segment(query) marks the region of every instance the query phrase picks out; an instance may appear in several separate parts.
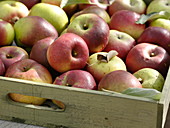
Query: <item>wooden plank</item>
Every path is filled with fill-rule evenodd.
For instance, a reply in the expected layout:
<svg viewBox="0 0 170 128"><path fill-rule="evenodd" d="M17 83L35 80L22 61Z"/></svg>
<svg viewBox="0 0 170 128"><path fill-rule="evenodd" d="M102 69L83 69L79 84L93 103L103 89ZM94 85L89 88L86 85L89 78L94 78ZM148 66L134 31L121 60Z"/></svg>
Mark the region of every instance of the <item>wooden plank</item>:
<svg viewBox="0 0 170 128"><path fill-rule="evenodd" d="M160 128L162 124L161 119L161 115L158 122L158 114L162 114L162 105L155 101L143 98L117 94L112 94L105 92L98 91L73 88L48 84L44 84L40 83L14 79L8 78L0 78L0 98L2 101L0 108L0 117L4 119L8 119L14 121L14 119L25 123L50 127L54 126L52 124L56 125L58 127L65 126L71 128L104 128ZM7 101L6 94L10 92L19 93L27 95L42 97L50 99L56 99L62 101L66 106L65 112L60 111L60 112L53 110L53 111L37 107L33 107L33 108L29 105L22 106L11 104Z"/></svg>

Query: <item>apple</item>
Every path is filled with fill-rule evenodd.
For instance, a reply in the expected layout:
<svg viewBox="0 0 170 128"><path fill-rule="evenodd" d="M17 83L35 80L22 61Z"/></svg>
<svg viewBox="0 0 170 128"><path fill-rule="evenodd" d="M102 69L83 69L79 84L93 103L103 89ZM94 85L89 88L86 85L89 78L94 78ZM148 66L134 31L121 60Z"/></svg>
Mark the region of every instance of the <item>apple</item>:
<svg viewBox="0 0 170 128"><path fill-rule="evenodd" d="M89 52L88 47L85 41L79 36L73 33L65 33L57 38L48 48L47 53L47 59L49 63L52 68L59 72L65 72L69 70L77 69L81 69L85 67L87 61L89 56Z"/></svg>
<svg viewBox="0 0 170 128"><path fill-rule="evenodd" d="M88 4L78 4L79 10L82 10L89 7L93 6L97 6L103 9L107 10L109 3L109 1L107 0L88 0L91 2Z"/></svg>
<svg viewBox="0 0 170 128"><path fill-rule="evenodd" d="M141 82L143 88L150 88L155 89L159 91L162 91L162 89L164 85L165 80L161 73L160 74L157 70L150 68L143 68L139 70L132 74Z"/></svg>
<svg viewBox="0 0 170 128"><path fill-rule="evenodd" d="M4 47L0 47L0 57L5 66L6 71L7 70L9 66L18 61L21 60L29 58L29 56L27 52L22 48L17 46L2 46Z"/></svg>
<svg viewBox="0 0 170 128"><path fill-rule="evenodd" d="M0 76L3 76L5 74L5 70L6 72L5 66L2 60L0 58Z"/></svg>
<svg viewBox="0 0 170 128"><path fill-rule="evenodd" d="M41 2L41 0L17 0L20 2L24 4L25 6L26 4L26 6L29 10L36 4Z"/></svg>
<svg viewBox="0 0 170 128"><path fill-rule="evenodd" d="M170 54L170 31L167 30L167 29L160 27L156 27L150 26L148 27L147 27L138 39L137 41L138 43L142 43L146 42L156 44L162 47Z"/></svg>
<svg viewBox="0 0 170 128"><path fill-rule="evenodd" d="M30 53L30 59L32 59L36 61L44 66L48 68L49 66L50 68L50 66L47 59L47 50L50 45L54 42L55 38L53 37L48 37L43 39L42 39L36 42L33 46Z"/></svg>
<svg viewBox="0 0 170 128"><path fill-rule="evenodd" d="M94 53L91 55L90 56L87 62L86 70L92 74L96 81L97 82L98 82L107 74L113 71L118 70L125 70L126 72L126 66L123 60L117 56L117 52L115 51L111 51L109 52L100 52Z"/></svg>
<svg viewBox="0 0 170 128"><path fill-rule="evenodd" d="M113 71L105 75L101 80L98 85L98 90L108 90L118 92L122 92L127 89L130 88L142 88L142 86L138 79L132 74L130 72L122 70L115 70L117 71Z"/></svg>
<svg viewBox="0 0 170 128"><path fill-rule="evenodd" d="M17 21L14 25L15 35L15 43L19 46L25 48L30 48L39 40L43 39L47 37L56 37L58 36L58 32L56 30L53 25L51 25L48 21L41 17L37 16L28 16L23 18L22 18Z"/></svg>
<svg viewBox="0 0 170 128"><path fill-rule="evenodd" d="M135 39L138 39L141 34L145 29L146 25L144 24L137 24L136 21L138 21L141 15L133 11L125 10L121 10L116 12L111 16L110 25L109 23L110 29L113 29L124 32L130 35Z"/></svg>
<svg viewBox="0 0 170 128"><path fill-rule="evenodd" d="M116 50L118 53L118 55L117 56L124 60L125 60L128 53L132 48L133 47L137 44L136 43L135 39L128 34L123 32L121 32L117 30L110 30L109 39L108 43L103 51L106 52L108 52L112 50Z"/></svg>
<svg viewBox="0 0 170 128"><path fill-rule="evenodd" d="M159 18L151 21L150 20L149 26L156 27L161 27L168 30L169 32L170 30L170 20L168 19Z"/></svg>
<svg viewBox="0 0 170 128"><path fill-rule="evenodd" d="M95 14L89 13L87 14L83 14L78 16L69 24L67 28L67 32L72 33L74 33L78 35L84 39L89 49L89 52L92 53L99 52L103 50L106 46L108 44L109 34L109 27L107 23L102 18Z"/></svg>
<svg viewBox="0 0 170 128"><path fill-rule="evenodd" d="M54 26L59 34L67 27L69 20L68 22L68 17L64 10L58 6L46 3L39 3L35 5L31 8L29 15L30 16L39 16L45 19Z"/></svg>
<svg viewBox="0 0 170 128"><path fill-rule="evenodd" d="M165 11L170 12L170 1L168 0L152 0L148 6L146 10L146 14L151 14L149 13L156 12Z"/></svg>
<svg viewBox="0 0 170 128"><path fill-rule="evenodd" d="M54 81L53 84L65 86L72 87L81 88L85 89L96 90L97 88L97 87L94 77L88 72L84 70L70 70L66 72L61 74L62 75L57 76Z"/></svg>
<svg viewBox="0 0 170 128"><path fill-rule="evenodd" d="M9 77L14 78L27 80L32 81L46 83L52 83L52 77L49 71L43 66L35 61L31 59L23 59L25 60L21 60L11 65L7 70L5 74L5 77ZM9 93L10 98L15 101L18 102L30 104L36 105L40 105L45 102L46 99L45 98L37 97L26 95L14 93ZM23 85L24 87L24 84Z"/></svg>
<svg viewBox="0 0 170 128"><path fill-rule="evenodd" d="M15 35L13 26L8 22L6 21L4 21L0 19L0 46L2 46L11 45L14 39L14 35Z"/></svg>
<svg viewBox="0 0 170 128"><path fill-rule="evenodd" d="M110 17L107 11L97 6L91 6L89 7L84 9L73 14L71 18L70 17L70 22L73 22L71 21L75 19L74 18L82 14L93 13L99 16L104 19L106 23L109 23L110 21Z"/></svg>
<svg viewBox="0 0 170 128"><path fill-rule="evenodd" d="M115 12L122 10L128 10L133 11L140 14L144 14L146 10L147 7L144 1L142 0L114 0L114 2L109 6L108 7L108 12L111 17Z"/></svg>
<svg viewBox="0 0 170 128"><path fill-rule="evenodd" d="M29 10L28 9L23 3L16 1L1 1L0 4L0 13L1 11L0 15L0 19L1 19L8 22L12 24L12 25L15 24L16 21L21 18L25 17L29 14Z"/></svg>
<svg viewBox="0 0 170 128"><path fill-rule="evenodd" d="M67 5L63 7L63 9L66 13L68 17L71 17L78 9L78 5L76 4L69 4L71 5ZM59 8L62 0L41 0L42 3L46 3L59 6Z"/></svg>
<svg viewBox="0 0 170 128"><path fill-rule="evenodd" d="M126 58L126 64L128 71L132 72L133 73L143 68L152 68L159 71L163 76L166 76L170 63L170 57L167 51L162 47L154 44L148 43L141 43L136 45L129 51L129 52Z"/></svg>

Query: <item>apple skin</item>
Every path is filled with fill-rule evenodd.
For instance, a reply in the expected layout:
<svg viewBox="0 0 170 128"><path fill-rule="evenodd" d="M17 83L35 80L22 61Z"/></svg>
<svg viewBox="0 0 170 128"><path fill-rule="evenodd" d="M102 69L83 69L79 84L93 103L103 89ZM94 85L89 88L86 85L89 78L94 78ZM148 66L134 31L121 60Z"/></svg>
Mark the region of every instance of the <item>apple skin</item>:
<svg viewBox="0 0 170 128"><path fill-rule="evenodd" d="M97 86L95 80L92 75L88 72L84 70L70 70L66 72L61 74L62 75L57 76L53 83L54 84L66 86L80 88L94 90L98 89L97 88Z"/></svg>
<svg viewBox="0 0 170 128"><path fill-rule="evenodd" d="M55 38L53 37L49 37L45 38L36 42L33 46L30 53L30 59L32 59L43 65L48 68L49 66L50 68L50 66L47 59L47 50L50 45L54 42Z"/></svg>
<svg viewBox="0 0 170 128"><path fill-rule="evenodd" d="M29 56L27 52L22 48L17 46L2 46L4 47L0 47L0 57L5 66L6 71L7 70L9 66L18 61L21 60L29 58Z"/></svg>
<svg viewBox="0 0 170 128"><path fill-rule="evenodd" d="M170 12L170 5L169 0L152 0L148 6L146 10L146 14L149 14L153 12L165 11Z"/></svg>
<svg viewBox="0 0 170 128"><path fill-rule="evenodd" d="M71 22L67 28L67 32L72 33L74 33L78 35L84 39L89 49L89 52L92 53L99 52L103 50L106 46L108 44L109 36L109 27L107 23L100 17L95 14L90 13L88 14L83 14L78 16Z"/></svg>
<svg viewBox="0 0 170 128"><path fill-rule="evenodd" d="M170 54L170 31L169 31L166 29L159 27L155 27L149 26L151 27L147 27L138 39L138 41L136 42L141 43L147 42L149 43L156 44L162 47Z"/></svg>
<svg viewBox="0 0 170 128"><path fill-rule="evenodd" d="M15 35L13 26L8 22L6 21L4 21L0 19L0 46L2 46L11 45L14 39L14 35Z"/></svg>
<svg viewBox="0 0 170 128"><path fill-rule="evenodd" d="M7 70L5 74L5 77L9 77L14 78L27 80L32 81L46 83L52 83L52 77L49 71L43 66L35 61L31 59L23 59L25 60L21 60L11 65ZM10 98L15 101L18 102L30 104L37 105L41 105L46 100L45 98L37 97L26 95L19 94L15 93L9 93Z"/></svg>
<svg viewBox="0 0 170 128"><path fill-rule="evenodd" d="M0 13L0 19L1 19L10 23L13 25L14 25L17 20L21 18L25 17L29 14L29 10L28 9L23 3L16 1L3 1L1 2L0 3L0 12L4 12L2 13Z"/></svg>
<svg viewBox="0 0 170 128"><path fill-rule="evenodd" d="M142 0L116 0L109 6L108 7L108 12L111 17L115 12L122 10L128 10L133 11L140 14L144 14L146 10L147 7L144 1Z"/></svg>
<svg viewBox="0 0 170 128"><path fill-rule="evenodd" d="M159 71L163 76L166 76L170 63L170 57L167 51L162 47L154 44L146 43L141 43L136 45L129 51L129 52L126 59L126 64L128 71L132 72L133 73L143 68L152 68Z"/></svg>
<svg viewBox="0 0 170 128"><path fill-rule="evenodd" d="M136 44L136 43L135 39L128 34L123 32L121 32L117 30L110 30L109 39L108 43L103 51L104 52L108 52L112 50L116 50L118 53L118 55L117 56L121 58L123 60L125 60L128 53Z"/></svg>
<svg viewBox="0 0 170 128"><path fill-rule="evenodd" d="M107 74L113 71L118 70L125 70L126 72L126 66L123 60L117 56L116 55L111 58L108 62L104 62L99 59L98 60L98 55L105 53L103 54L105 54L108 52L99 52L91 54L87 62L86 70L92 74L95 79L97 83Z"/></svg>
<svg viewBox="0 0 170 128"><path fill-rule="evenodd" d="M109 23L110 21L110 17L107 11L97 6L91 6L89 7L84 9L73 14L71 18L70 17L70 21L71 23L74 19L76 17L82 14L93 13L99 16L104 19L106 23Z"/></svg>
<svg viewBox="0 0 170 128"><path fill-rule="evenodd" d="M3 76L5 74L5 70L6 72L5 66L2 60L0 58L0 76Z"/></svg>
<svg viewBox="0 0 170 128"><path fill-rule="evenodd" d="M39 3L35 5L31 8L29 15L30 16L39 16L45 19L54 26L57 31L59 34L67 27L68 23L69 22L68 17L66 13L63 9L58 6L46 3Z"/></svg>
<svg viewBox="0 0 170 128"><path fill-rule="evenodd" d="M66 13L68 16L69 17L71 17L78 9L78 5L76 4L69 4L71 5L67 5L63 7L63 9ZM59 6L59 8L62 0L41 0L42 3L46 3Z"/></svg>
<svg viewBox="0 0 170 128"><path fill-rule="evenodd" d="M141 34L145 29L146 25L144 24L136 24L136 20L137 22L140 17L140 14L137 13L132 11L126 10L121 10L117 12L112 15L111 18L109 26L110 26L110 29L112 29L124 32L132 36L134 39L138 39Z"/></svg>
<svg viewBox="0 0 170 128"><path fill-rule="evenodd" d="M89 56L89 52L88 47L85 41L79 36L73 33L66 33L58 37L48 48L47 53L47 59L49 63L52 68L59 72L65 72L69 70L77 69L81 69L85 67L87 61Z"/></svg>
<svg viewBox="0 0 170 128"><path fill-rule="evenodd" d="M142 86L138 79L129 72L122 70L115 70L117 71L113 71L104 76L101 80L98 85L98 90L102 90L103 89L117 92L121 92L129 88L142 88Z"/></svg>
<svg viewBox="0 0 170 128"><path fill-rule="evenodd" d="M169 32L170 30L170 20L168 19L167 19L160 18L156 19L152 21L150 21L149 26L156 27L161 27L168 30Z"/></svg>
<svg viewBox="0 0 170 128"><path fill-rule="evenodd" d="M36 4L41 2L41 0L17 0L20 2L24 4L29 10Z"/></svg>
<svg viewBox="0 0 170 128"><path fill-rule="evenodd" d="M58 33L54 27L46 20L38 16L28 16L19 20L14 24L15 36L15 41L18 46L25 48L29 47L30 48L39 40L43 39L47 37L58 37Z"/></svg>
<svg viewBox="0 0 170 128"><path fill-rule="evenodd" d="M133 74L141 83L143 88L150 88L155 89L159 91L162 91L162 89L164 85L165 80L161 73L160 74L157 70L150 68L143 68L134 73Z"/></svg>

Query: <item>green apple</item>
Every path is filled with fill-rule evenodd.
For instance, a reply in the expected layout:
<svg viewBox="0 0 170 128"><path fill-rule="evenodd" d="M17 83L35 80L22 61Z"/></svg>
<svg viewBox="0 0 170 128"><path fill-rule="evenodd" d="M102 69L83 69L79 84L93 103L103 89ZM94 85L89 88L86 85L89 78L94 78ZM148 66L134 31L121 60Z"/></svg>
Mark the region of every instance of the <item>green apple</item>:
<svg viewBox="0 0 170 128"><path fill-rule="evenodd" d="M39 16L45 19L53 25L56 29L59 34L67 27L68 23L69 22L68 17L64 10L58 6L45 3L39 3L35 5L31 8L29 15L30 16Z"/></svg>
<svg viewBox="0 0 170 128"><path fill-rule="evenodd" d="M152 1L151 1L147 8L146 13L147 14L151 14L149 13L156 12L165 11L170 12L170 0L154 0Z"/></svg>
<svg viewBox="0 0 170 128"><path fill-rule="evenodd" d="M13 26L8 22L6 21L4 21L0 19L0 46L11 45L14 39L14 35L15 35Z"/></svg>
<svg viewBox="0 0 170 128"><path fill-rule="evenodd" d="M141 83L143 88L151 88L155 89L159 91L162 91L163 86L165 81L164 78L161 73L160 74L157 70L150 68L145 68L141 69L137 71L133 74L137 79L138 77L138 79Z"/></svg>
<svg viewBox="0 0 170 128"><path fill-rule="evenodd" d="M170 31L170 20L168 19L159 18L150 22L149 26L157 27L161 27Z"/></svg>

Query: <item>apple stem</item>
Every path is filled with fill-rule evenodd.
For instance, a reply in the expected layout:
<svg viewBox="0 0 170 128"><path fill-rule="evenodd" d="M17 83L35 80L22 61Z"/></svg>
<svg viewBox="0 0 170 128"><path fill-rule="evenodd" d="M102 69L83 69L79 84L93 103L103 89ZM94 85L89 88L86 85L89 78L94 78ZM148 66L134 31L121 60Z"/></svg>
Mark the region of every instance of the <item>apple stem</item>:
<svg viewBox="0 0 170 128"><path fill-rule="evenodd" d="M150 57L152 57L156 55L152 52L150 55Z"/></svg>

